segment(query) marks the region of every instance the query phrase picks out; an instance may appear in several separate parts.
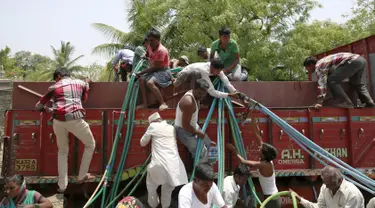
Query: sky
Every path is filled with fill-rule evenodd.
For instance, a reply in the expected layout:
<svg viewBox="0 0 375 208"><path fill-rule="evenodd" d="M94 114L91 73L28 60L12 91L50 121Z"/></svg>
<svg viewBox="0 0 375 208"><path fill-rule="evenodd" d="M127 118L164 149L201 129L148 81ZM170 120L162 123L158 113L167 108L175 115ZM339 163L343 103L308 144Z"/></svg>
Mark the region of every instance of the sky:
<svg viewBox="0 0 375 208"><path fill-rule="evenodd" d="M52 57L51 45L58 49L61 41L68 41L76 47L75 56L84 55L84 57L77 63L85 65L96 62L104 65L107 57L102 57L91 53L95 46L108 42L108 39L90 25L97 22L108 24L123 31L128 31L128 24L126 18L126 12L128 8L126 4L126 0L28 0L0 0L0 48L10 47L13 53L19 51L24 50ZM323 20L328 19L341 23L345 21L341 15L349 13L356 0L319 0L323 7L314 9L311 14L311 19Z"/></svg>

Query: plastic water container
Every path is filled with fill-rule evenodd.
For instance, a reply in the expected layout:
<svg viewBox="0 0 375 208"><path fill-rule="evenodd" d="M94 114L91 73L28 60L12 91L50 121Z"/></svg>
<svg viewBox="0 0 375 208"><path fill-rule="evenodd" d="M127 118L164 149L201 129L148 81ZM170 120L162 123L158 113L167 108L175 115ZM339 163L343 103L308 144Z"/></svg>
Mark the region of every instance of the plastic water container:
<svg viewBox="0 0 375 208"><path fill-rule="evenodd" d="M212 145L211 145L208 151L208 162L211 163L216 163L216 162L218 158L218 154L217 147Z"/></svg>

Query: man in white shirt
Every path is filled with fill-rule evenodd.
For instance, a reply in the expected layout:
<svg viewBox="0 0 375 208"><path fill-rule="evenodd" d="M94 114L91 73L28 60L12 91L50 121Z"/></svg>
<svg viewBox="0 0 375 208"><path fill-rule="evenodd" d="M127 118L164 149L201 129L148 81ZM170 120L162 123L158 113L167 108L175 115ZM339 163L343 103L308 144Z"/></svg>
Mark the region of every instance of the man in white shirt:
<svg viewBox="0 0 375 208"><path fill-rule="evenodd" d="M366 208L375 208L375 197L371 199L367 205Z"/></svg>
<svg viewBox="0 0 375 208"><path fill-rule="evenodd" d="M219 208L227 208L218 188L214 182L215 174L211 165L207 163L201 163L196 166L196 170L195 175L193 182L191 182L182 187L179 193L178 200L178 208L211 208L214 204Z"/></svg>
<svg viewBox="0 0 375 208"><path fill-rule="evenodd" d="M162 185L161 192L161 200L162 208L169 208L171 201L171 194L175 187L188 183L185 167L179 155L174 127L161 118L158 112L156 112L149 117L149 122L150 124L146 132L142 137L140 142L141 146L146 146L152 139L152 158L150 163L147 168L147 177L146 182L148 193L148 203L152 208L156 208L159 204L159 198L157 192L158 185Z"/></svg>
<svg viewBox="0 0 375 208"><path fill-rule="evenodd" d="M339 169L335 168L331 166L327 166L322 170L321 177L323 182L317 202L318 203L313 203L307 200L296 194L298 201L306 208L364 208L364 199L362 194L358 188L352 183L345 180L342 175Z"/></svg>
<svg viewBox="0 0 375 208"><path fill-rule="evenodd" d="M223 71L224 65L219 58L213 58L210 63L200 62L188 65L177 75L177 79L175 79L173 83L176 88L183 83L189 80L194 81L194 79L203 78L209 85L207 92L212 96L218 98L227 98L228 96L235 97L238 93L232 85ZM221 92L216 90L215 89L210 79L210 76L218 76L227 88L230 93Z"/></svg>
<svg viewBox="0 0 375 208"><path fill-rule="evenodd" d="M227 206L227 208L233 208L236 204L237 201L239 197L240 187L246 183L248 179L251 174L250 169L249 167L243 164L240 164L235 168L233 176L227 176L224 180L224 184L223 191L222 195Z"/></svg>

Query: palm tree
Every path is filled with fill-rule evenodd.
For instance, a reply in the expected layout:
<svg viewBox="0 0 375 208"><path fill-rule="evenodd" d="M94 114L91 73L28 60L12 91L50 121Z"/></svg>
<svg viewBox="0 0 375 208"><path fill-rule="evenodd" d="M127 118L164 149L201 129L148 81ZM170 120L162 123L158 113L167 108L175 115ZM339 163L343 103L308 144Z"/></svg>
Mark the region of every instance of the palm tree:
<svg viewBox="0 0 375 208"><path fill-rule="evenodd" d="M29 80L38 81L44 81L51 80L53 74L56 68L64 67L68 69L70 73L74 75L74 72L77 72L84 68L83 67L79 65L76 64L77 61L83 57L83 55L81 55L75 58L72 58L73 55L75 50L75 47L70 44L70 42L66 42L62 41L61 42L60 48L56 49L55 47L51 46L54 56L53 65L45 69L39 71L35 71L34 73L29 76Z"/></svg>
<svg viewBox="0 0 375 208"><path fill-rule="evenodd" d="M61 41L61 45L59 49L54 48L56 47L51 46L54 55L55 67L57 68L62 67L66 67L71 73L77 71L83 67L80 66L75 63L85 55L81 55L75 58L72 58L73 55L75 50L75 47L70 44L70 42L67 42Z"/></svg>
<svg viewBox="0 0 375 208"><path fill-rule="evenodd" d="M143 40L145 34L153 27L157 29L163 33L164 30L170 32L170 30L167 30L169 24L169 19L161 17L160 14L169 14L169 4L161 5L159 4L157 8L155 6L150 0L130 0L130 4L131 6L128 12L128 21L130 24L130 32L125 32L103 23L93 23L92 26L99 31L109 39L111 43L106 43L95 47L93 51L94 54L103 54L107 56L112 57L116 52L122 48L124 44L128 44L134 47L140 45Z"/></svg>

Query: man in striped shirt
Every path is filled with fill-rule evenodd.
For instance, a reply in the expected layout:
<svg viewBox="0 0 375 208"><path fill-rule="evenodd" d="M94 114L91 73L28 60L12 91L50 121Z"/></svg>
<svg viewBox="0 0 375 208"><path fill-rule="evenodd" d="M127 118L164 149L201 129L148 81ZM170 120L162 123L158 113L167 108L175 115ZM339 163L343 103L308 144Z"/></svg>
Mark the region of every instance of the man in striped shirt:
<svg viewBox="0 0 375 208"><path fill-rule="evenodd" d="M84 102L88 99L89 81L85 82L77 79L71 79L69 71L65 68L59 68L54 72L53 79L57 82L49 87L48 91L39 101L36 105L36 108L41 111L47 110L48 111L53 111L53 129L57 139L56 138L58 149L58 170L59 176L58 183L59 187L58 192L64 192L68 184L68 165L69 143L69 132L78 138L83 143L85 147L81 162L78 178L78 183L82 183L86 180L94 177L88 174L88 172L95 146L95 140L88 124L84 119L85 111L82 105L82 101ZM50 110L46 106L51 99L53 103L53 108Z"/></svg>
<svg viewBox="0 0 375 208"><path fill-rule="evenodd" d="M337 53L324 57L318 61L315 57L309 57L305 59L304 64L305 68L310 72L316 71L318 79L318 100L314 107L319 110L322 106L327 92L327 85L333 96L339 103L335 107L353 108L354 106L350 99L341 86L341 82L348 78L351 85L357 93L362 103L365 103L365 107L373 108L375 105L366 87L362 77L365 72L367 63L363 57L357 54L347 53Z"/></svg>

